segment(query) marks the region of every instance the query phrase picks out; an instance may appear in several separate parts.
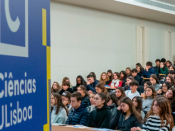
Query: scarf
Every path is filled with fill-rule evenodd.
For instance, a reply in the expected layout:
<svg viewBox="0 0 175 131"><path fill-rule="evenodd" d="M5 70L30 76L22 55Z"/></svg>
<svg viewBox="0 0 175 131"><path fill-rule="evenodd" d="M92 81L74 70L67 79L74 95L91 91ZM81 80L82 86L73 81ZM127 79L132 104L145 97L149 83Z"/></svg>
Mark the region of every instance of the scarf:
<svg viewBox="0 0 175 131"><path fill-rule="evenodd" d="M119 81L121 80L116 79L118 80L113 79L111 85L112 86L118 86L119 85Z"/></svg>

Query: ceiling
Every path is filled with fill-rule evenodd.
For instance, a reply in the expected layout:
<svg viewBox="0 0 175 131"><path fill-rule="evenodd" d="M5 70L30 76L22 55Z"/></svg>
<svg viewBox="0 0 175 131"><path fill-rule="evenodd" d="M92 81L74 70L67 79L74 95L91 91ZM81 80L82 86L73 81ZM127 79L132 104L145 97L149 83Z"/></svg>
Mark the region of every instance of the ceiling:
<svg viewBox="0 0 175 131"><path fill-rule="evenodd" d="M175 5L175 0L156 0L158 1L170 4Z"/></svg>
<svg viewBox="0 0 175 131"><path fill-rule="evenodd" d="M114 13L125 15L138 18L150 20L154 21L168 24L175 25L175 14L173 11L169 13L165 12L167 11L162 9L160 11L159 8L155 9L151 7L150 8L144 7L146 6L142 4L141 6L130 3L122 2L125 0L116 0L118 1L110 0L52 0L50 1L55 1L60 3L65 4L73 5L85 8L90 8L92 9L104 11ZM175 0L159 0L162 1L175 1ZM133 1L129 0L128 2L132 2Z"/></svg>

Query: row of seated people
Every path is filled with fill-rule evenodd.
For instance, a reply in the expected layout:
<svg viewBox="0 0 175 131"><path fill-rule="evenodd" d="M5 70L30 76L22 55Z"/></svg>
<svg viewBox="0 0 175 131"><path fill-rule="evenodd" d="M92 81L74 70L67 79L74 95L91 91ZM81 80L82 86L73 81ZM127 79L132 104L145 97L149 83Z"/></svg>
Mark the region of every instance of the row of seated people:
<svg viewBox="0 0 175 131"><path fill-rule="evenodd" d="M51 116L51 123L54 124L80 125L84 125L89 127L102 128L107 128L127 131L132 130L149 130L158 131L163 130L168 131L173 129L174 123L172 115L172 110L175 110L175 88L171 87L168 90L165 95L160 95L156 93L154 87L147 85L145 89L144 95L142 98L138 93L134 95L130 95L121 87L117 88L115 92L108 94L105 87L103 87L105 90L100 93L91 93L89 94L86 90L85 86L82 85L77 88L78 91L71 94L69 91L65 91L61 96L59 93L52 93L51 98L52 109ZM130 83L131 91L136 92L138 84L135 80ZM99 86L103 86L102 84L97 85Z"/></svg>

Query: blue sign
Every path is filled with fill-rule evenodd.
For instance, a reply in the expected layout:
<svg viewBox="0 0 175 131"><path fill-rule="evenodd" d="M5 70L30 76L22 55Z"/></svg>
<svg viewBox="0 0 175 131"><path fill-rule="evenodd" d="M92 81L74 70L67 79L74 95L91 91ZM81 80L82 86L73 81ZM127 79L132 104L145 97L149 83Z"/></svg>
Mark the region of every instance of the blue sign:
<svg viewBox="0 0 175 131"><path fill-rule="evenodd" d="M49 95L51 74L50 76L50 0L0 0L0 130L7 131L50 131L50 99Z"/></svg>

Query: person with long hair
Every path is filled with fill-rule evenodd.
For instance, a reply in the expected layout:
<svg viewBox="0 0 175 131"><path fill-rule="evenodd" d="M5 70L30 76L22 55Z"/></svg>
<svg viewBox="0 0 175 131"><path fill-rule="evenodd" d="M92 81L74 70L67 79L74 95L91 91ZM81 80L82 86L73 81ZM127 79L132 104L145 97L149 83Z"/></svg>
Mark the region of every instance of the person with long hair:
<svg viewBox="0 0 175 131"><path fill-rule="evenodd" d="M120 100L124 97L126 97L125 90L121 87L120 87L116 89L116 96L118 99L118 105L120 105Z"/></svg>
<svg viewBox="0 0 175 131"><path fill-rule="evenodd" d="M52 88L51 89L51 93L59 93L61 89L61 87L58 82L53 82Z"/></svg>
<svg viewBox="0 0 175 131"><path fill-rule="evenodd" d="M77 75L76 82L76 86L73 87L73 92L77 91L77 87L81 86L79 85L84 85L86 87L87 86L86 82L82 76L80 74L78 77Z"/></svg>
<svg viewBox="0 0 175 131"><path fill-rule="evenodd" d="M113 74L112 70L108 70L107 73L107 74L111 83L112 79L113 81Z"/></svg>
<svg viewBox="0 0 175 131"><path fill-rule="evenodd" d="M108 100L107 104L110 109L112 114L112 119L114 117L117 111L118 103L118 97L117 99L116 94L113 93L108 96Z"/></svg>
<svg viewBox="0 0 175 131"><path fill-rule="evenodd" d="M131 76L129 76L128 78L127 76L125 87L124 86L125 91L128 90L130 90L130 85L129 85L132 81L136 80Z"/></svg>
<svg viewBox="0 0 175 131"><path fill-rule="evenodd" d="M131 72L131 70L128 66L125 71L126 71L127 77L132 75Z"/></svg>
<svg viewBox="0 0 175 131"><path fill-rule="evenodd" d="M89 94L88 93L86 90L86 87L84 85L80 85L77 89L78 92L81 93L82 97L81 103L82 102L81 104L84 105L85 108L89 106L90 106Z"/></svg>
<svg viewBox="0 0 175 131"><path fill-rule="evenodd" d="M108 106L107 105L107 95L103 93L99 93L95 95L95 100L94 100L96 108L96 109L91 112L89 116L88 122L87 122L86 126L90 127L101 128L108 128L110 127L110 123L112 116L112 114Z"/></svg>
<svg viewBox="0 0 175 131"><path fill-rule="evenodd" d="M98 82L101 82L105 84L105 85L109 85L110 81L110 80L106 72L103 72L100 77L100 81Z"/></svg>
<svg viewBox="0 0 175 131"><path fill-rule="evenodd" d="M175 67L172 65L170 65L168 69L170 72L170 70L174 71L175 69Z"/></svg>
<svg viewBox="0 0 175 131"><path fill-rule="evenodd" d="M120 78L120 74L118 72L114 72L113 77L114 78L109 85L111 88L115 88L122 87L123 82L118 78Z"/></svg>
<svg viewBox="0 0 175 131"><path fill-rule="evenodd" d="M168 72L168 68L165 66L163 62L160 62L160 73L163 74L167 75Z"/></svg>
<svg viewBox="0 0 175 131"><path fill-rule="evenodd" d="M120 80L124 81L123 82L122 87L124 87L126 82L127 75L125 71L121 71L120 74Z"/></svg>
<svg viewBox="0 0 175 131"><path fill-rule="evenodd" d="M144 92L142 94L141 92L141 97L144 98L145 98L145 92L145 91L147 87L152 85L153 84L149 81L145 81L144 84Z"/></svg>
<svg viewBox="0 0 175 131"><path fill-rule="evenodd" d="M152 84L152 85L154 88L156 92L160 89L161 89L161 87L159 83L159 81L157 77L157 75L153 74L150 76L150 81Z"/></svg>
<svg viewBox="0 0 175 131"><path fill-rule="evenodd" d="M71 99L70 101L71 97L71 93L68 91L66 91L62 93L62 101L64 105L65 105L69 112L72 108L71 105Z"/></svg>
<svg viewBox="0 0 175 131"><path fill-rule="evenodd" d="M167 98L169 103L171 106L172 113L173 112L175 112L175 88L170 88L166 93L166 98Z"/></svg>
<svg viewBox="0 0 175 131"><path fill-rule="evenodd" d="M151 106L152 103L155 98L156 98L157 94L154 88L155 87L149 86L147 88L146 86L145 93L145 97L142 101L142 108L145 114L150 110Z"/></svg>
<svg viewBox="0 0 175 131"><path fill-rule="evenodd" d="M93 111L94 109L95 111L95 102L94 101L96 93L94 92L90 94L89 93L89 98L91 105L87 107L87 109L89 113Z"/></svg>
<svg viewBox="0 0 175 131"><path fill-rule="evenodd" d="M94 72L90 72L89 75L92 75L95 81L96 79L98 81L96 78L96 74Z"/></svg>
<svg viewBox="0 0 175 131"><path fill-rule="evenodd" d="M171 61L168 60L166 63L166 67L168 68L172 65Z"/></svg>
<svg viewBox="0 0 175 131"><path fill-rule="evenodd" d="M118 110L121 110L122 114L121 114L117 123L116 124L116 130L119 130L128 131L133 127L140 127L141 129L142 125L142 120L143 122L141 114L136 110L131 99L127 97L124 97L120 102L120 108L119 106Z"/></svg>
<svg viewBox="0 0 175 131"><path fill-rule="evenodd" d="M141 77L144 70L144 68L140 65L139 64L136 68L137 70L137 74L140 78Z"/></svg>
<svg viewBox="0 0 175 131"><path fill-rule="evenodd" d="M145 123L142 128L142 129L139 127L136 126L130 130L133 131L146 131L144 130L149 131L172 131L173 125L174 127L174 122L173 118L171 114L171 109L169 104L168 103L167 99L163 96L159 96L155 98L153 102L150 110L146 116Z"/></svg>
<svg viewBox="0 0 175 131"><path fill-rule="evenodd" d="M60 86L63 86L63 83L67 82L66 81L70 83L70 89L71 88L73 88L72 83L71 85L70 80L68 77L64 77L62 81L62 85Z"/></svg>
<svg viewBox="0 0 175 131"><path fill-rule="evenodd" d="M133 104L138 112L141 114L142 118L143 120L145 116L145 114L142 110L142 98L140 96L136 96L132 99L133 103Z"/></svg>
<svg viewBox="0 0 175 131"><path fill-rule="evenodd" d="M171 83L172 87L174 87L175 85L175 81L173 76L171 75L169 75L166 77L166 81Z"/></svg>
<svg viewBox="0 0 175 131"><path fill-rule="evenodd" d="M106 94L107 96L108 92L104 84L105 83L100 82L100 84L99 82L95 88L97 94L98 93L102 93L102 92Z"/></svg>
<svg viewBox="0 0 175 131"><path fill-rule="evenodd" d="M65 124L65 123L67 119L68 111L64 104L63 105L62 100L61 95L60 95L57 93L52 93L51 96L51 106L52 104L51 109L51 124Z"/></svg>
<svg viewBox="0 0 175 131"><path fill-rule="evenodd" d="M162 91L159 95L167 96L166 95L166 93L172 86L170 82L167 82L163 83L162 87Z"/></svg>

